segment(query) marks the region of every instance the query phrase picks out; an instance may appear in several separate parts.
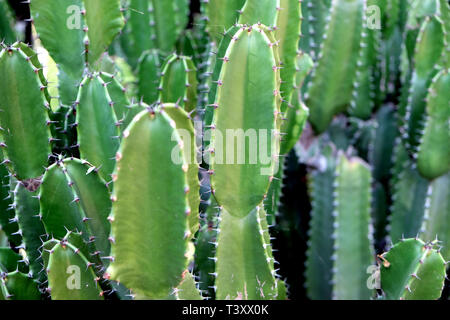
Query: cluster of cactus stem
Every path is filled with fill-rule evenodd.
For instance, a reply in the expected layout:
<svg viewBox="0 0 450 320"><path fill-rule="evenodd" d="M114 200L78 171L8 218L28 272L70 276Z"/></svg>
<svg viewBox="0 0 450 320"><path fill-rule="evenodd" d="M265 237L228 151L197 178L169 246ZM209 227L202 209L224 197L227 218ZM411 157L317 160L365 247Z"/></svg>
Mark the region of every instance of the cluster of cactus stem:
<svg viewBox="0 0 450 320"><path fill-rule="evenodd" d="M278 264L274 236L297 226L284 214L283 197L289 158L307 167L307 183L311 208L303 286L309 299L440 299L443 290L450 253L450 12L448 0L201 0L200 12L190 14L190 0L32 0L21 5L30 7L34 45L24 44L6 0L0 0L0 147L0 300L178 299L182 300L219 299L288 299L291 279L283 277L283 265ZM224 147L233 144L236 137L225 132L246 132L269 132L269 139L257 135L253 145L243 142L244 158L236 161L234 151ZM250 160L252 150L269 152L268 159Z"/></svg>

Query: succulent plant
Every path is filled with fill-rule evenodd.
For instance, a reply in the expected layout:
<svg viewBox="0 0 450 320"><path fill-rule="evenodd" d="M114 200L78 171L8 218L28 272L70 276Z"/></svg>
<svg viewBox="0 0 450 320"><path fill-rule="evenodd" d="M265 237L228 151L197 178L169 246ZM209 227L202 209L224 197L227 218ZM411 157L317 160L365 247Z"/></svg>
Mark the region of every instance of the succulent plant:
<svg viewBox="0 0 450 320"><path fill-rule="evenodd" d="M450 10L447 0L382 1L355 0L202 0L196 13L193 0L31 0L20 5L30 8L34 39L24 39L6 1L0 0L0 300L72 300L143 299L196 300L209 299L282 300L298 298L301 294L316 300L421 299L447 298L443 291L450 251L449 171L450 167L450 91L449 60ZM291 257L299 257L304 266L290 265ZM300 241L305 241L303 251L296 251Z"/></svg>

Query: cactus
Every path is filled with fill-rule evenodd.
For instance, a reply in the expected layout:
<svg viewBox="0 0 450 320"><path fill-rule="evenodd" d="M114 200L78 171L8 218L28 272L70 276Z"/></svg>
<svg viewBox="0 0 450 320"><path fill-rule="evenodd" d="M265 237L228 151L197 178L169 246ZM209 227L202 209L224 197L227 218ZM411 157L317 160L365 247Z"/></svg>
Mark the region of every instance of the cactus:
<svg viewBox="0 0 450 320"><path fill-rule="evenodd" d="M114 174L115 186L113 196L113 204L110 219L112 226L111 239L112 243L111 262L108 272L113 280L119 281L132 290L137 298L166 298L177 285L187 264L187 240L190 236L187 217L191 213L187 194L189 190L186 173L188 169L180 147L179 156L180 164L173 164L171 158L171 150L182 142L175 130L175 123L163 112L150 109L139 113L124 133L124 141L116 156L118 163ZM141 277L136 278L135 273L139 269L145 271ZM171 180L171 184L160 183L166 178ZM142 192L149 196L144 198L140 196ZM168 164L161 167L157 164Z"/></svg>
<svg viewBox="0 0 450 320"><path fill-rule="evenodd" d="M444 69L434 78L428 94L426 112L427 118L423 135L421 139L417 160L418 171L425 177L431 179L437 178L450 170L450 150L448 143L450 136L450 130L449 123L450 117L449 104L450 98L449 94L450 90L450 79L449 70Z"/></svg>
<svg viewBox="0 0 450 320"><path fill-rule="evenodd" d="M449 230L448 92L450 8L446 0L191 0L30 0L19 5L31 12L32 38L24 37L15 16L4 0L0 2L0 300L120 300L143 299L194 300L210 299L293 300L305 295L311 299L449 299L444 283L450 253Z"/></svg>
<svg viewBox="0 0 450 320"><path fill-rule="evenodd" d="M386 295L386 299L395 300L412 300L435 299L439 298L443 287L445 276L445 261L435 247L435 242L424 243L423 241L416 239L405 239L398 243L388 252L382 255L382 261L380 276L382 289Z"/></svg>
<svg viewBox="0 0 450 320"><path fill-rule="evenodd" d="M14 173L19 180L35 179L41 176L48 161L51 140L48 126L50 122L47 112L48 102L44 94L46 83L42 83L40 78L39 70L33 63L31 59L22 49L20 45L14 45L2 49L0 56L0 93L3 98L0 107L1 111L0 122L1 126L8 134L2 134L3 143L6 147L3 151L5 157L3 162L12 166Z"/></svg>
<svg viewBox="0 0 450 320"><path fill-rule="evenodd" d="M373 257L371 238L369 231L370 219L370 190L371 176L370 171L366 164L357 159L348 159L342 154L337 165L335 185L336 201L334 212L335 217L334 224L333 287L333 295L335 299L370 299L372 295L371 291L366 287L366 270L372 263ZM357 197L358 201L352 201L351 198L356 191L360 193Z"/></svg>
<svg viewBox="0 0 450 320"><path fill-rule="evenodd" d="M330 20L327 26L325 39L323 43L323 47L319 56L318 65L314 72L313 79L309 86L307 104L310 109L310 120L317 133L322 133L330 123L334 115L346 109L346 105L350 103L351 96L358 55L357 54L362 32L362 24L364 8L364 1L356 0L333 1L331 9ZM346 63L340 64L334 63L337 56ZM326 81L331 77L334 81ZM346 46L342 46L341 43L346 43ZM346 23L341 22L346 19Z"/></svg>
<svg viewBox="0 0 450 320"><path fill-rule="evenodd" d="M176 103L183 107L188 112L194 111L197 105L197 83L196 68L191 58L177 55L176 54L168 57L163 65L161 75L162 73L161 82L159 88L160 92L158 102L163 103Z"/></svg>

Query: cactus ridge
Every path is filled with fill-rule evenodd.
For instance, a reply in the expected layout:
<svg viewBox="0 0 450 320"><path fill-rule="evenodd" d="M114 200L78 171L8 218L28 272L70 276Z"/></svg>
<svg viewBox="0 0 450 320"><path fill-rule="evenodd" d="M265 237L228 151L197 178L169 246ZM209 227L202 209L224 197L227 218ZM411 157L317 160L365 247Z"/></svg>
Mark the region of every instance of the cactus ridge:
<svg viewBox="0 0 450 320"><path fill-rule="evenodd" d="M0 53L0 93L3 98L0 104L1 113L0 118L0 126L4 129L2 135L4 162L10 167L19 180L35 179L41 176L47 163L50 152L50 145L52 141L49 128L50 121L47 113L48 103L44 93L45 85L39 78L39 70L34 65L29 55L23 51L20 45L3 48Z"/></svg>
<svg viewBox="0 0 450 320"><path fill-rule="evenodd" d="M347 159L345 155L340 154L336 170L334 211L333 236L334 240L333 271L333 299L370 299L373 294L367 286L366 270L373 262L372 234L370 229L371 177L370 171L366 164L357 158ZM354 198L354 192L360 192L358 197ZM357 219L357 223L352 222Z"/></svg>
<svg viewBox="0 0 450 320"><path fill-rule="evenodd" d="M428 91L428 95L426 99L427 106L425 111L426 115L425 127L421 138L417 156L417 166L420 173L425 177L429 179L434 179L446 173L450 170L450 148L448 142L450 139L450 92L450 76L449 69L444 69L434 78Z"/></svg>
<svg viewBox="0 0 450 320"><path fill-rule="evenodd" d="M346 106L350 103L357 62L360 43L363 30L362 25L363 14L365 6L365 1L358 0L348 1L343 0L341 1L333 1L331 9L330 18L326 28L323 45L317 61L317 66L313 72L312 76L313 80L309 85L306 102L310 109L310 121L317 133L322 133L330 123L335 114L346 109ZM340 57L347 62L344 64L335 64L336 57ZM353 26L349 33L349 24ZM342 46L341 43L346 43L346 46ZM326 79L335 79L331 82ZM346 23L342 22L344 19Z"/></svg>
<svg viewBox="0 0 450 320"><path fill-rule="evenodd" d="M195 111L197 104L197 77L196 68L191 58L189 57L181 56L174 54L167 58L162 68L161 77L161 82L158 89L160 92L158 99L158 103L175 103L184 108L187 112L191 112Z"/></svg>
<svg viewBox="0 0 450 320"><path fill-rule="evenodd" d="M380 268L381 284L387 299L392 300L418 300L426 298L433 299L439 298L445 279L445 262L436 247L436 242L425 243L417 239L404 239L398 243L388 252L382 255L383 262Z"/></svg>
<svg viewBox="0 0 450 320"><path fill-rule="evenodd" d="M114 169L115 161L114 157L119 147L120 142L119 140L120 136L118 122L114 110L115 102L111 100L108 90L108 83L104 82L98 73L87 77L81 82L76 104L76 125L78 140L77 144L79 147L81 157L85 159L98 168L100 176L106 181L110 181L110 176Z"/></svg>
<svg viewBox="0 0 450 320"><path fill-rule="evenodd" d="M189 208L187 174L188 166L184 159L181 139L176 130L176 123L168 117L164 111L150 109L139 112L125 131L121 147L116 156L117 163L114 175L113 205L110 217L112 246L111 263L107 272L112 279L120 282L130 289L137 298L166 298L181 280L181 276L187 265L187 247L190 234L188 223L188 217L191 212ZM178 145L180 164L174 164L171 159L172 149ZM144 198L139 195L143 192L149 196ZM164 183L168 178L172 184ZM146 157L146 161L142 161L142 157Z"/></svg>

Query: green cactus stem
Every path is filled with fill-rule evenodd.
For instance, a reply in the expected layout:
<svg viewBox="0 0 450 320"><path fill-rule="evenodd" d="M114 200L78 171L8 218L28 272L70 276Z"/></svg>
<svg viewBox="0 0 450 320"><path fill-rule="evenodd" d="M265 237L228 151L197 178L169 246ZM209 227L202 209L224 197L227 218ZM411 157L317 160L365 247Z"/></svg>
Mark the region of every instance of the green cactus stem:
<svg viewBox="0 0 450 320"><path fill-rule="evenodd" d="M38 75L39 71L34 65L27 53L23 51L20 45L3 48L0 54L0 96L4 97L0 100L0 122L2 129L2 139L5 147L3 151L5 164L10 164L10 168L16 177L20 180L34 179L42 175L46 166L50 152L50 144L51 140L49 127L50 121L47 114L48 102L44 94L45 88Z"/></svg>
<svg viewBox="0 0 450 320"><path fill-rule="evenodd" d="M188 197L189 190L186 173L188 168L183 156L182 141L176 130L174 121L167 116L164 111L155 111L150 108L139 113L125 131L121 147L116 156L117 164L114 176L113 206L110 220L112 225L111 232L112 245L111 264L107 272L113 280L120 282L130 289L137 299L165 299L178 284L187 265L187 245L190 234L188 227L188 217L191 212ZM172 158L172 151L180 162L176 164ZM168 185L165 181L172 181Z"/></svg>
<svg viewBox="0 0 450 320"><path fill-rule="evenodd" d="M188 112L194 111L197 105L197 79L196 68L191 58L189 57L181 56L174 54L167 58L162 68L161 76L161 82L159 88L160 92L158 102L163 103L176 103L184 108Z"/></svg>
<svg viewBox="0 0 450 320"><path fill-rule="evenodd" d="M333 298L338 300L347 299L370 299L374 293L367 287L367 269L373 262L372 236L370 231L371 177L370 170L365 163L357 158L348 159L341 154L337 166L335 208L334 232L333 279Z"/></svg>
<svg viewBox="0 0 450 320"><path fill-rule="evenodd" d="M445 261L435 247L435 242L425 243L421 240L417 239L405 239L398 243L386 253L382 255L381 276L381 287L385 295L387 300L433 300L439 298L443 288L445 277Z"/></svg>
<svg viewBox="0 0 450 320"><path fill-rule="evenodd" d="M434 179L444 174L450 170L450 149L449 145L450 137L450 76L449 69L444 69L434 78L427 97L426 116L425 127L423 135L421 139L417 159L417 166L420 173L425 177L429 179Z"/></svg>
<svg viewBox="0 0 450 320"><path fill-rule="evenodd" d="M362 26L363 14L365 7L365 1L359 0L339 0L332 3L330 18L326 31L322 49L318 59L318 66L313 72L312 78L307 95L306 104L310 109L310 121L316 133L323 133L332 120L334 115L346 109L351 100L351 96L353 88L353 82L355 75L361 36L363 30ZM336 63L336 59L340 59L341 63ZM345 47L341 43L346 43Z"/></svg>
<svg viewBox="0 0 450 320"><path fill-rule="evenodd" d="M98 74L94 74L85 78L81 83L76 104L76 125L78 136L78 143L81 157L85 159L98 168L100 176L106 181L110 181L110 176L114 169L115 161L114 157L119 146L119 128L120 124L117 120L114 111L114 101L112 101L107 88L108 84L104 82Z"/></svg>

